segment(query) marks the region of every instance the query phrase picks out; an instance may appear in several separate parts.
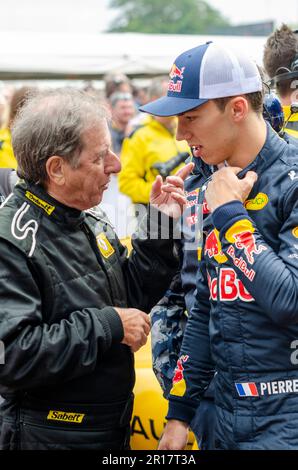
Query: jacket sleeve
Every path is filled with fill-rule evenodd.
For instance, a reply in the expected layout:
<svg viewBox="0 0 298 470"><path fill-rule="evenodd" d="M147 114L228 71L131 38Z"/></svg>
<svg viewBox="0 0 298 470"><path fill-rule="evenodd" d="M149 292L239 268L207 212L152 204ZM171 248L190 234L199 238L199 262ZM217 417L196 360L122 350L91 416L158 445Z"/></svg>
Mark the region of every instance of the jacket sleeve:
<svg viewBox="0 0 298 470"><path fill-rule="evenodd" d="M148 204L149 200L152 183L145 180L145 174L146 172L144 163L145 157L144 153L147 145L139 136L140 135L136 132L132 137L124 139L121 152L122 169L118 177L119 188L121 192L130 197L134 203L139 203Z"/></svg>
<svg viewBox="0 0 298 470"><path fill-rule="evenodd" d="M209 330L210 309L209 290L204 261L202 258L197 274L197 290L195 303L187 321L181 349L180 358L178 359L173 380L173 385L169 397L169 408L166 419L176 419L190 423L196 411L201 398L207 389L214 375L214 365L211 358Z"/></svg>
<svg viewBox="0 0 298 470"><path fill-rule="evenodd" d="M227 262L231 264L248 291L271 319L277 324L284 326L298 323L298 184L296 180L295 182L282 199L281 207L279 209L282 219L279 235L279 249L276 253L267 243L241 202L233 201L220 207L214 211L213 216L214 225L220 232L220 237L223 251L227 258Z"/></svg>
<svg viewBox="0 0 298 470"><path fill-rule="evenodd" d="M27 258L15 247L8 242L1 240L0 261L0 296L1 300L0 315L0 339L4 347L4 364L0 364L0 392L28 389L43 384L53 384L60 380L66 381L89 373L94 370L98 360L109 348L113 341L121 341L123 337L123 330L121 320L113 308L107 307L103 309L91 308L86 308L80 311L73 311L67 318L50 325L43 322L42 303L37 280Z"/></svg>
<svg viewBox="0 0 298 470"><path fill-rule="evenodd" d="M184 332L187 318L185 302L184 300L185 296L182 288L181 281L180 270L172 280L169 288L159 302L153 308L150 313L151 317L151 342L153 370L157 379L161 386L165 397L167 397L172 386L172 381L177 361L179 357Z"/></svg>
<svg viewBox="0 0 298 470"><path fill-rule="evenodd" d="M179 266L179 259L176 248L175 239L180 236L180 230L179 219L174 220L168 217L150 205L147 212L140 223L137 231L132 237L132 251L127 259L127 250L120 246L120 255L125 282L129 307L138 308L148 313L164 294Z"/></svg>

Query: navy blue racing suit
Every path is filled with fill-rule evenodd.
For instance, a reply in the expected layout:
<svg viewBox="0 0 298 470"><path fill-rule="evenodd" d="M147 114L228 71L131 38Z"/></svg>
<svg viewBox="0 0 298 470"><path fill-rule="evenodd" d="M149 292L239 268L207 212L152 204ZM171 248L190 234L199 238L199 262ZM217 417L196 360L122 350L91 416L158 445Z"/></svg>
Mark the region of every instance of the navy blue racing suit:
<svg viewBox="0 0 298 470"><path fill-rule="evenodd" d="M298 156L297 147L286 143L267 124L267 136L265 144L253 162L237 176L242 177L250 170L257 172L258 179L245 203L235 201L222 205L204 220L202 248L200 252L200 268L197 272L197 291L195 304L188 319L183 339L180 358L177 364L173 387L169 396L169 408L167 419L177 419L191 423L198 404L214 375L216 414L215 445L221 449L298 449L298 200Z"/></svg>

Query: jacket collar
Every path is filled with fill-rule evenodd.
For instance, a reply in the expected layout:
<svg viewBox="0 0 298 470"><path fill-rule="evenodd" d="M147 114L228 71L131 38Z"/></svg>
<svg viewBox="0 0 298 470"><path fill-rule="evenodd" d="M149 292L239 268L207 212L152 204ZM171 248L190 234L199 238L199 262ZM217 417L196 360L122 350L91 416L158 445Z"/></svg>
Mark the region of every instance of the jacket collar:
<svg viewBox="0 0 298 470"><path fill-rule="evenodd" d="M266 122L267 130L267 134L266 139L264 145L254 160L245 168L239 173L240 177L246 175L247 171L252 170L258 173L261 173L283 155L287 149L288 145L286 141L279 136L272 128L269 123Z"/></svg>
<svg viewBox="0 0 298 470"><path fill-rule="evenodd" d="M192 173L197 175L198 174L199 174L207 178L211 176L217 168L213 166L211 166L205 163L201 158L197 158L193 157L193 158L188 160L187 163L191 161L195 164L193 165L195 165Z"/></svg>
<svg viewBox="0 0 298 470"><path fill-rule="evenodd" d="M47 214L51 218L74 227L82 223L85 218L85 213L77 209L66 206L55 199L48 194L41 185L35 184L31 184L21 179L17 184L14 191L15 195L21 195L27 202L33 206L43 214Z"/></svg>

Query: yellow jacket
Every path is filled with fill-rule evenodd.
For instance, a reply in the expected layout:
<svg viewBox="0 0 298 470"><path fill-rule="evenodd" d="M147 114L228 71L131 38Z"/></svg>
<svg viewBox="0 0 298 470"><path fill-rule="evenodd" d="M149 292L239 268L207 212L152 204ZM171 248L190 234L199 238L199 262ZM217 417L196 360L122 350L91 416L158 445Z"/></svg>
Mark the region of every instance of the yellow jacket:
<svg viewBox="0 0 298 470"><path fill-rule="evenodd" d="M284 131L295 138L298 138L298 113L293 113L290 118L291 111L290 110L290 106L283 106L284 115L284 119L286 124Z"/></svg>
<svg viewBox="0 0 298 470"><path fill-rule="evenodd" d="M17 167L17 162L14 155L12 146L11 141L11 136L10 132L8 128L3 128L1 129L0 130L0 168L11 168L16 169Z"/></svg>
<svg viewBox="0 0 298 470"><path fill-rule="evenodd" d="M151 168L154 163L161 162L165 162L176 155L180 152L190 151L186 141L178 142L170 131L152 117L148 117L145 123L139 127L128 137L124 139L120 156L122 165L122 169L118 177L119 188L121 192L129 196L134 203L149 203L149 198L152 184L155 179L157 172ZM178 169L176 168L173 173Z"/></svg>

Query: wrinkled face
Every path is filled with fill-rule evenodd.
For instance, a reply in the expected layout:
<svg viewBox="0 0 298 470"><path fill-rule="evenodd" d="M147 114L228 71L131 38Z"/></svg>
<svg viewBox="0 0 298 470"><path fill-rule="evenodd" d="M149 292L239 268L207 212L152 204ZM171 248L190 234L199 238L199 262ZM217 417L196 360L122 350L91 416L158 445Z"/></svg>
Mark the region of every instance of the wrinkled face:
<svg viewBox="0 0 298 470"><path fill-rule="evenodd" d="M113 117L114 119L118 121L122 124L127 124L132 117L134 116L135 112L134 102L130 99L126 99L128 100L119 100L115 105L115 106L112 111Z"/></svg>
<svg viewBox="0 0 298 470"><path fill-rule="evenodd" d="M188 111L178 116L177 140L186 140L193 149L193 155L196 157L201 157L204 162L210 165L216 165L225 161L228 162L234 150L235 141L237 137L237 131L230 116L230 108L228 103L224 111L220 110L212 100L190 111Z"/></svg>
<svg viewBox="0 0 298 470"><path fill-rule="evenodd" d="M99 204L102 200L103 192L107 189L111 174L120 172L121 167L120 160L111 150L111 140L110 135L106 121L103 120L99 123L95 124L92 128L85 131L82 135L84 146L80 156L77 168L73 168L65 161L64 168L64 172L65 184L63 190L64 203L70 207L76 208L80 210L86 210Z"/></svg>

